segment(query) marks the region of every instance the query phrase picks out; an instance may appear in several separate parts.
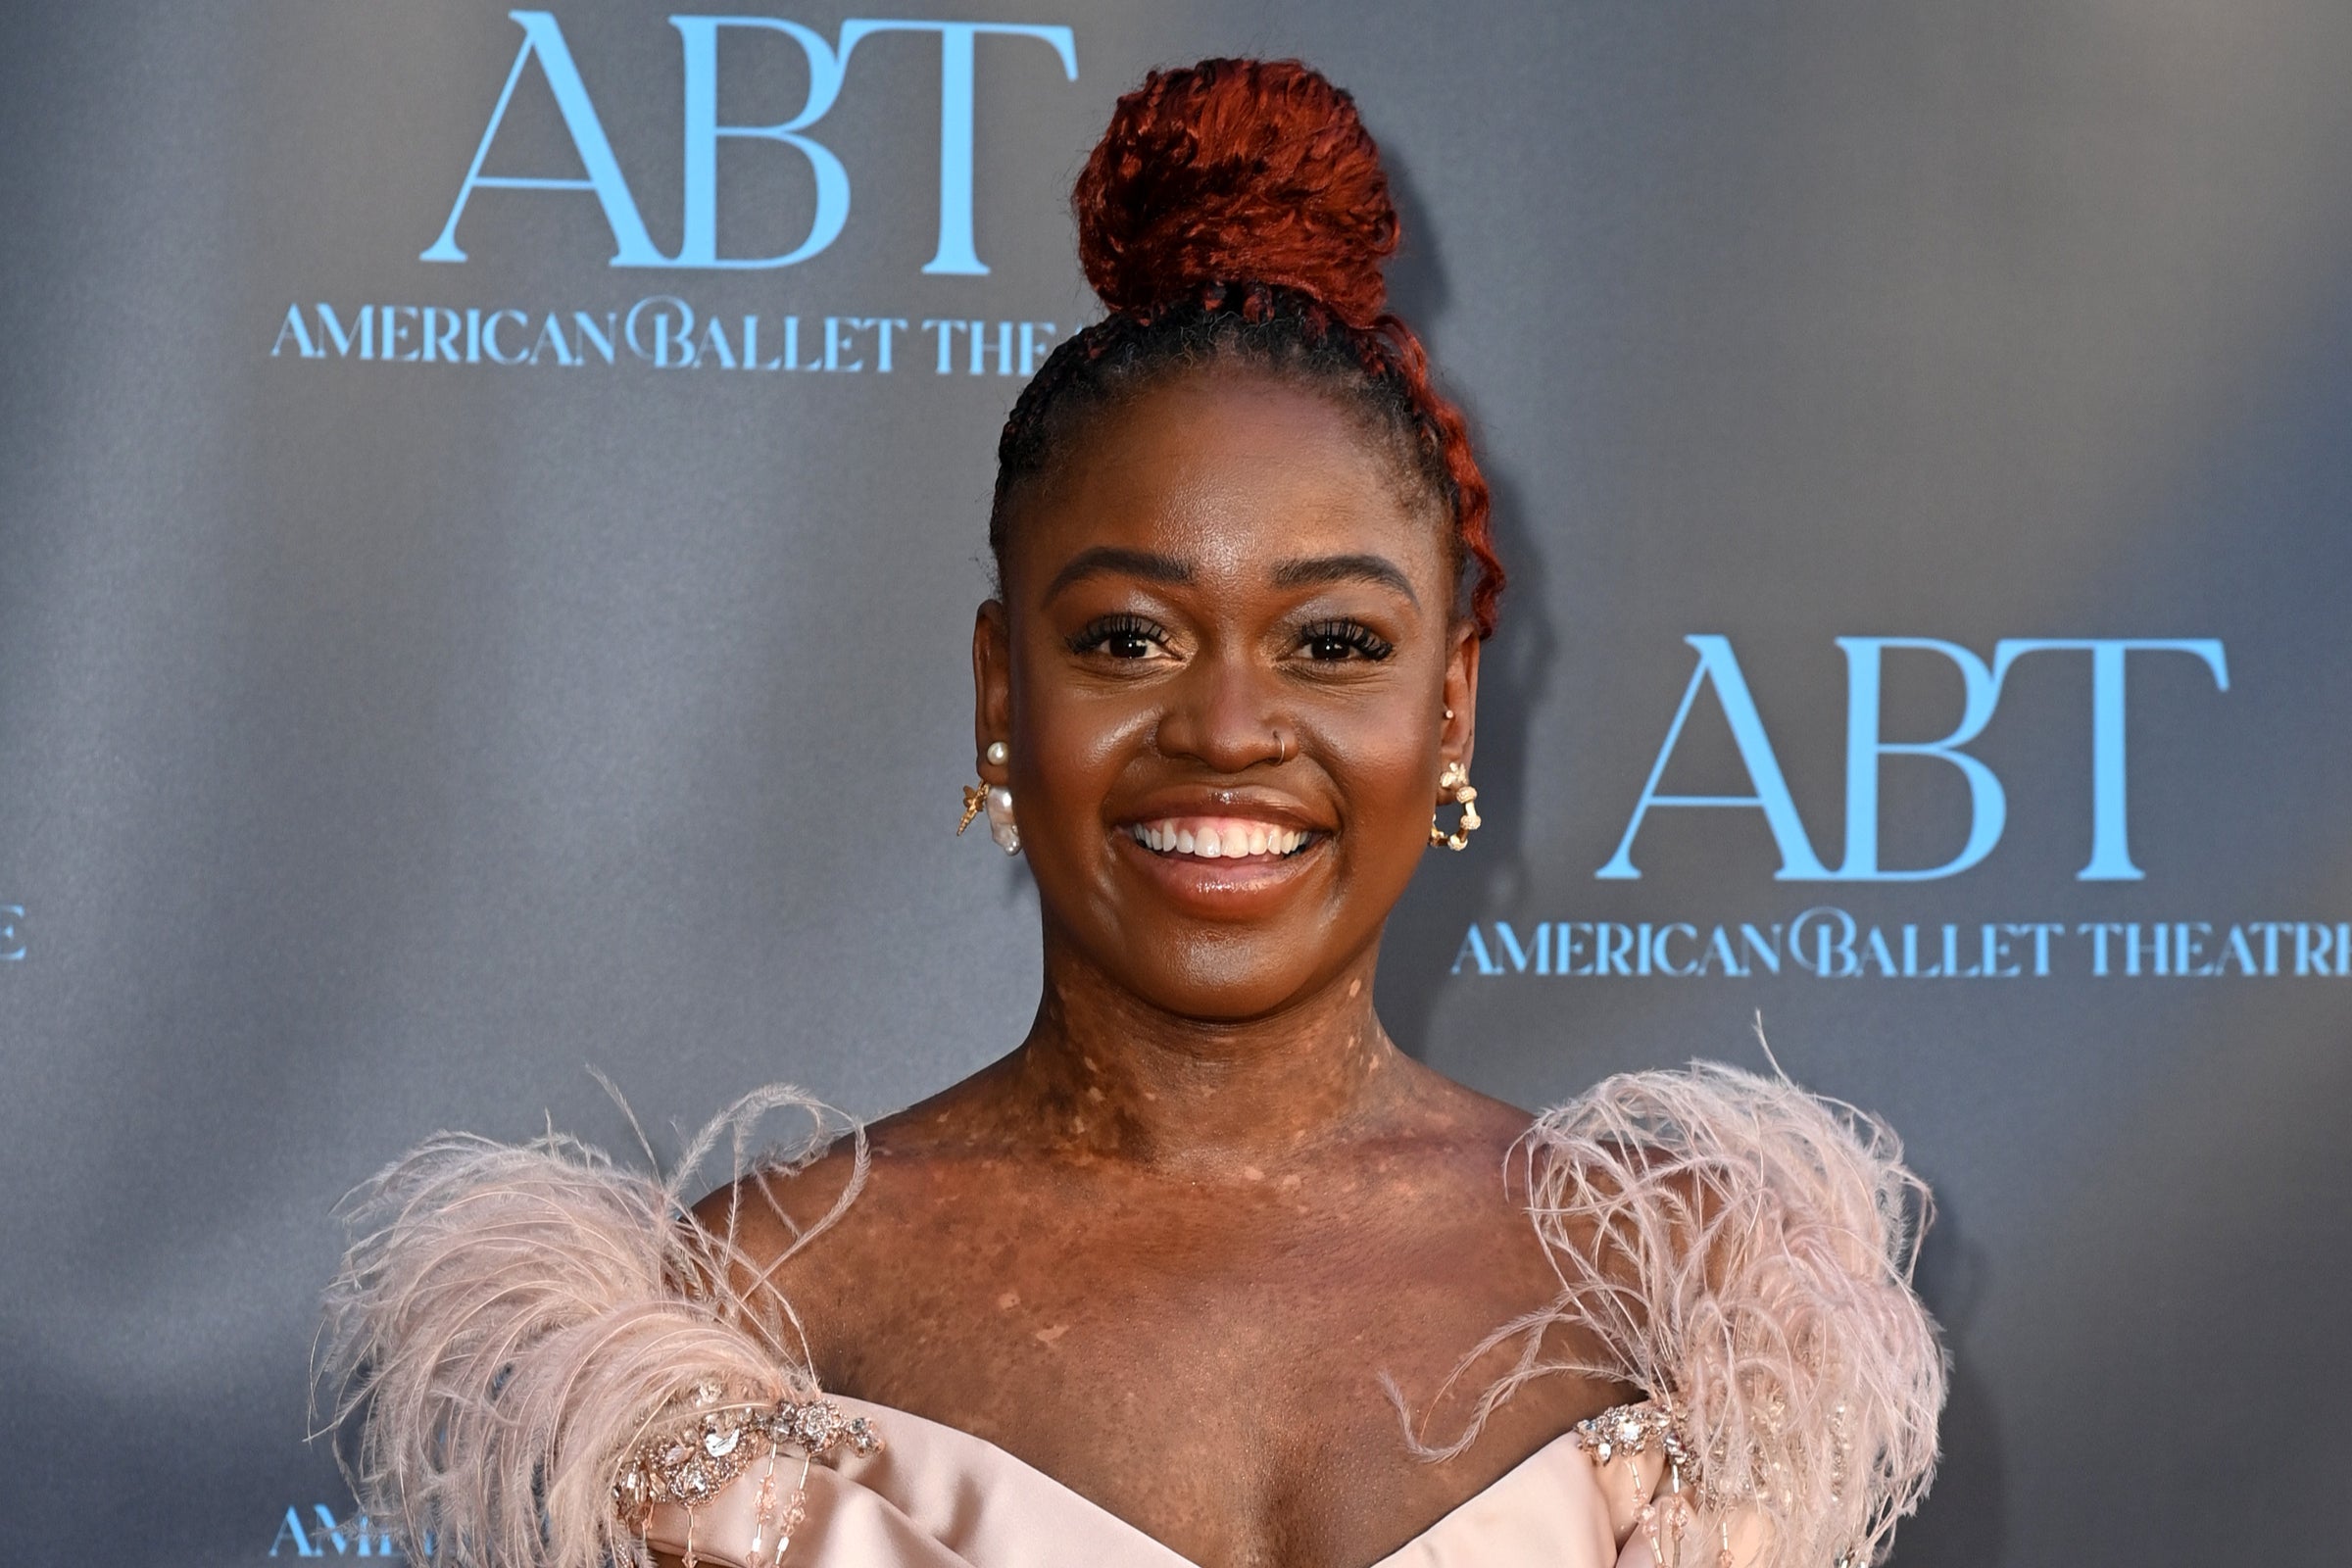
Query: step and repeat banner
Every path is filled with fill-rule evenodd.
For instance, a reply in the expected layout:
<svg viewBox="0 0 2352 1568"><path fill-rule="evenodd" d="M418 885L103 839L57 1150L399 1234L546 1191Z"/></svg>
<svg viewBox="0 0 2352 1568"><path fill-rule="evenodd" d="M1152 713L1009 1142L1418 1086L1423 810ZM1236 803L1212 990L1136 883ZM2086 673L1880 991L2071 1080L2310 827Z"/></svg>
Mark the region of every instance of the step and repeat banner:
<svg viewBox="0 0 2352 1568"><path fill-rule="evenodd" d="M0 1163L6 1230L0 1462L13 1561L237 1565L399 1552L351 1528L329 1454L304 1438L315 1303L339 1252L338 1196L435 1129L630 1138L589 1068L609 1074L662 1147L743 1091L778 1078L879 1114L969 1073L1020 1038L1036 997L1035 903L1020 866L954 826L972 753L967 648L999 426L1025 375L1095 309L1076 269L1066 191L1116 97L1152 66L1216 53L1298 53L1354 90L1391 161L1409 233L1394 290L1480 428L1514 585L1488 665L1476 773L1488 824L1464 856L1434 855L1389 930L1379 1001L1406 1049L1477 1087L1536 1107L1622 1068L1774 1054L1795 1078L1887 1116L1940 1200L1922 1278L1957 1360L1942 1477L1895 1549L1900 1564L2320 1562L2342 1550L2352 1148L2352 13L2327 0L2151 5L906 4L867 16L814 1L685 14L611 0L250 0L201 7L93 0L8 9L0 242Z"/></svg>

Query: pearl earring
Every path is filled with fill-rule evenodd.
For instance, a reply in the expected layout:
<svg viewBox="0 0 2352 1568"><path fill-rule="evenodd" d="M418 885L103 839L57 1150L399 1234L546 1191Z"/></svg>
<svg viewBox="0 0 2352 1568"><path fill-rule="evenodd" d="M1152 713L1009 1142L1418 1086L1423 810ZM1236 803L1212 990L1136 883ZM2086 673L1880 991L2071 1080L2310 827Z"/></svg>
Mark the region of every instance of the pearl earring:
<svg viewBox="0 0 2352 1568"><path fill-rule="evenodd" d="M989 790L984 808L988 817L991 836L995 843L1008 855L1018 854L1020 848L1020 837L1013 809L1013 801L1010 791L1003 786L994 786Z"/></svg>
<svg viewBox="0 0 2352 1568"><path fill-rule="evenodd" d="M991 838L1008 855L1019 853L1019 833L1010 791L1003 785L991 785L983 781L979 784L964 786L962 814L956 831L958 837L983 811L988 816ZM992 741L984 752L985 760L992 766L1004 766L1009 760L1009 750L1005 742Z"/></svg>
<svg viewBox="0 0 2352 1568"><path fill-rule="evenodd" d="M1449 835L1438 822L1434 811L1429 840L1431 847L1442 845L1457 853L1466 848L1471 834L1483 824L1475 806L1478 793L1469 783L1466 768L1456 760L1446 763L1438 781L1439 792L1461 808L1457 829Z"/></svg>

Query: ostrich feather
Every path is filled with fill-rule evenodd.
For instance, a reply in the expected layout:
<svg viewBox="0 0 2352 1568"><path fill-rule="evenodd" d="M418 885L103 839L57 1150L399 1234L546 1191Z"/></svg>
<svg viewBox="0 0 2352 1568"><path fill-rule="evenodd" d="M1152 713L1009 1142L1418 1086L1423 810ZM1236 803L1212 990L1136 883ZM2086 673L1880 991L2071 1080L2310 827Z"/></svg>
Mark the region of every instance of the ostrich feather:
<svg viewBox="0 0 2352 1568"><path fill-rule="evenodd" d="M1697 1062L1689 1069L1616 1075L1539 1118L1512 1152L1511 1170L1560 1287L1548 1305L1497 1330L1461 1360L1452 1381L1498 1348L1517 1345L1516 1364L1483 1390L1466 1429L1447 1446L1415 1445L1433 1458L1461 1452L1500 1401L1532 1378L1568 1372L1634 1385L1672 1406L1700 1464L1695 1496L1701 1542L1750 1510L1766 1523L1760 1568L1816 1568L1880 1561L1898 1518L1914 1510L1933 1478L1947 1367L1936 1325L1911 1289L1913 1262L1933 1205L1926 1186L1902 1164L1900 1143L1883 1123L1849 1105L1722 1064Z"/></svg>
<svg viewBox="0 0 2352 1568"><path fill-rule="evenodd" d="M735 1175L752 1168L803 1169L846 1130L856 1140L851 1178L832 1209L802 1233L786 1257L837 1219L865 1178L863 1135L801 1091L777 1086L744 1098L697 1136L667 1178L626 1169L596 1149L554 1132L520 1147L443 1133L377 1174L344 1201L353 1241L327 1298L320 1374L332 1400L332 1423L350 1435L338 1454L364 1510L379 1524L396 1521L414 1558L476 1568L595 1568L638 1558L615 1514L611 1487L625 1454L653 1427L714 1379L730 1400L760 1403L816 1393L800 1326L776 1293L760 1288L782 1259L758 1270L735 1246L735 1210L721 1231L698 1223L686 1210L686 1187L721 1146L731 1150ZM808 1131L790 1145L754 1152L754 1134L775 1111L804 1114Z"/></svg>

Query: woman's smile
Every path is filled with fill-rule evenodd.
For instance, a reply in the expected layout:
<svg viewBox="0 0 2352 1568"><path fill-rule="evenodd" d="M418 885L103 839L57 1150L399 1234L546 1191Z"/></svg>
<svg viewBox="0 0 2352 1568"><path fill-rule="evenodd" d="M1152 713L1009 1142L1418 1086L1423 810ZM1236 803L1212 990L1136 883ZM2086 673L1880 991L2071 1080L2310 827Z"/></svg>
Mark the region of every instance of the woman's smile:
<svg viewBox="0 0 2352 1568"><path fill-rule="evenodd" d="M1113 862L1124 870L1139 873L1145 885L1185 914L1251 922L1264 917L1301 886L1309 873L1327 860L1332 835L1254 817L1183 815L1158 817L1122 825L1111 834Z"/></svg>
<svg viewBox="0 0 2352 1568"><path fill-rule="evenodd" d="M1233 860L1281 858L1298 852L1310 838L1305 831L1243 817L1169 817L1129 825L1127 831L1138 842L1157 854L1176 857Z"/></svg>

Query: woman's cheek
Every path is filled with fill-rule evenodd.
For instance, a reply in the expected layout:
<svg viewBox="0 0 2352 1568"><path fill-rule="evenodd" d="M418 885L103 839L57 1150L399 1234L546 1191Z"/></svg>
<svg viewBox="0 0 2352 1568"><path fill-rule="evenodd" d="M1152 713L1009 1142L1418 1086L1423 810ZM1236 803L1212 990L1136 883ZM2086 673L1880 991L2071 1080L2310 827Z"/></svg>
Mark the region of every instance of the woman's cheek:
<svg viewBox="0 0 2352 1568"><path fill-rule="evenodd" d="M1436 740L1434 734L1425 741L1411 739L1407 721L1385 724L1364 732L1334 737L1332 772L1341 787L1349 830L1368 848L1420 843L1435 803Z"/></svg>

